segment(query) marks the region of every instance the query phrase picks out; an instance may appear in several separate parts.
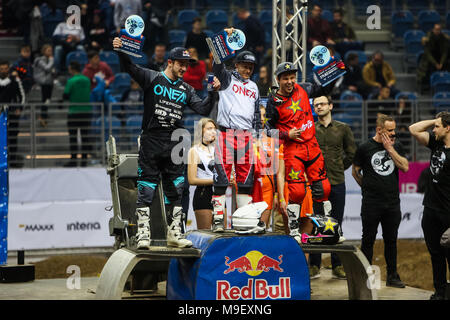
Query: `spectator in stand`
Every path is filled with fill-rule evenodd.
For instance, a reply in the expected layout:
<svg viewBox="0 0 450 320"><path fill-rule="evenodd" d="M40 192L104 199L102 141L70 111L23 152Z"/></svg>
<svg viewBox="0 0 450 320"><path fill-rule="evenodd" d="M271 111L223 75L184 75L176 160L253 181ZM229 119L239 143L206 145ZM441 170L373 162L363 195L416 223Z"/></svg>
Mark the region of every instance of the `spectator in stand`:
<svg viewBox="0 0 450 320"><path fill-rule="evenodd" d="M204 82L206 78L206 66L205 62L199 59L197 49L191 46L188 50L191 57L196 62L191 62L183 76L183 81L190 85L194 88L196 92L199 97L204 98L206 94L204 90Z"/></svg>
<svg viewBox="0 0 450 320"><path fill-rule="evenodd" d="M318 45L323 45L327 46L331 45L335 45L335 42L331 39L333 39L333 32L328 21L321 17L322 11L321 7L319 5L315 4L312 9L310 18L308 18L308 48L314 47Z"/></svg>
<svg viewBox="0 0 450 320"><path fill-rule="evenodd" d="M366 99L371 89L366 85L362 75L362 70L359 64L359 58L357 54L353 53L349 53L347 57L346 65L346 69L347 73L344 75L342 84L341 91L349 90L353 92L361 94Z"/></svg>
<svg viewBox="0 0 450 320"><path fill-rule="evenodd" d="M405 151L408 159L411 153L410 151L411 144L409 143L410 139L409 130L409 126L412 122L412 105L411 107L412 102L405 96L401 95L396 102L396 109L392 112L392 116L397 124L397 134L399 141L403 143Z"/></svg>
<svg viewBox="0 0 450 320"><path fill-rule="evenodd" d="M169 45L168 30L168 26L169 18L172 12L173 5L173 1L169 0L143 0L144 9L147 13L147 18L145 22L146 26L144 33L146 40L144 44L144 52L153 52L154 48L157 43L163 43L167 46Z"/></svg>
<svg viewBox="0 0 450 320"><path fill-rule="evenodd" d="M166 57L166 45L163 43L158 43L155 47L154 53L149 62L149 69L151 69L157 71L163 71L165 68L167 60Z"/></svg>
<svg viewBox="0 0 450 320"><path fill-rule="evenodd" d="M379 113L392 114L395 109L395 105L394 101L390 98L390 87L384 87L379 90L379 92L374 99L374 102L370 102L368 105L368 110L369 133L370 135L375 128L374 121ZM369 97L370 100L373 99Z"/></svg>
<svg viewBox="0 0 450 320"><path fill-rule="evenodd" d="M268 66L264 65L260 67L259 74L259 78L257 82L257 84L260 94L261 97L267 97L269 93L271 88L272 82L271 76L270 78L271 73L269 70Z"/></svg>
<svg viewBox="0 0 450 320"><path fill-rule="evenodd" d="M372 56L372 60L367 62L363 69L363 78L366 84L371 87L372 94L378 94L381 88L385 87L389 87L390 91L391 97L395 97L395 96L399 91L395 87L396 79L392 68L388 62L384 61L384 54L380 51L376 51Z"/></svg>
<svg viewBox="0 0 450 320"><path fill-rule="evenodd" d="M95 77L98 76L105 81L106 88L113 82L115 78L114 74L112 70L106 62L100 61L100 57L98 52L93 50L88 52L88 57L89 63L84 67L83 74L89 78L91 82L91 91L97 85L97 81Z"/></svg>
<svg viewBox="0 0 450 320"><path fill-rule="evenodd" d="M68 70L72 77L67 81L62 99L67 100L71 103L69 107L67 124L69 133L69 137L71 157L71 161L65 166L72 167L77 165L76 161L78 152L77 133L79 128L81 137L81 147L82 161L81 166L86 166L87 156L91 149L89 135L89 127L91 122L92 112L92 106L86 103L90 103L91 84L91 80L81 73L81 69L80 64L76 61L72 61L69 66ZM80 105L72 104L74 103L80 103Z"/></svg>
<svg viewBox="0 0 450 320"><path fill-rule="evenodd" d="M207 35L203 32L202 27L202 21L200 17L198 17L193 19L192 25L192 29L187 35L185 45L184 47L187 48L194 47L198 53L199 59L204 60L209 59L209 49L206 40Z"/></svg>
<svg viewBox="0 0 450 320"><path fill-rule="evenodd" d="M0 103L3 105L9 103L25 103L25 95L20 78L11 76L9 72L10 71L9 62L5 60L0 62ZM8 111L8 121L7 125L8 135L8 160L10 167L21 167L21 160L17 153L18 146L17 146L19 130L19 123L22 110L22 106L9 106Z"/></svg>
<svg viewBox="0 0 450 320"><path fill-rule="evenodd" d="M53 82L55 78L56 71L54 66L53 47L49 44L44 44L41 49L41 56L36 58L33 63L34 69L34 79L36 83L40 85L41 89L41 101L44 103L41 107L41 114L39 120L42 126L45 127L47 126L47 121L48 117L46 104L49 103L52 95L53 87Z"/></svg>
<svg viewBox="0 0 450 320"><path fill-rule="evenodd" d="M65 70L65 59L67 54L72 51L77 50L84 50L83 44L85 37L84 29L80 25L80 28L73 28L72 24L67 24L67 18L70 16L67 16L65 20L57 25L53 34L54 50L55 66L58 72Z"/></svg>
<svg viewBox="0 0 450 320"><path fill-rule="evenodd" d="M265 37L264 29L261 23L258 18L250 13L247 9L243 8L239 8L237 11L237 16L239 20L243 21L243 26L242 30L246 37L246 42L245 46L243 50L247 50L255 54L257 59L255 69L259 67L260 62L264 55L264 51Z"/></svg>
<svg viewBox="0 0 450 320"><path fill-rule="evenodd" d="M87 50L95 50L99 51L106 50L110 50L111 48L109 38L108 31L100 10L95 10L92 20L90 20L87 29Z"/></svg>
<svg viewBox="0 0 450 320"><path fill-rule="evenodd" d="M114 23L117 33L121 33L119 31L125 27L125 22L128 17L132 15L138 15L142 17L143 10L142 9L142 0L116 0L114 7Z"/></svg>
<svg viewBox="0 0 450 320"><path fill-rule="evenodd" d="M34 83L33 76L33 69L31 57L31 47L27 44L23 44L20 49L20 57L12 64L11 69L11 76L17 76L21 79L24 91L26 95L29 93Z"/></svg>
<svg viewBox="0 0 450 320"><path fill-rule="evenodd" d="M360 50L362 49L358 42L356 42L356 36L354 30L347 24L343 20L344 15L343 10L339 8L333 11L333 21L330 25L333 35L332 39L336 43L335 48L338 53L343 57L348 50Z"/></svg>
<svg viewBox="0 0 450 320"><path fill-rule="evenodd" d="M120 101L122 102L133 103L143 102L144 98L144 93L137 82L133 79L131 79L131 81L130 88L124 91Z"/></svg>
<svg viewBox="0 0 450 320"><path fill-rule="evenodd" d="M437 71L449 71L449 67L448 62L450 46L448 37L442 31L441 24L435 24L432 30L422 40L424 47L424 53L420 61L417 72L417 80L419 87L424 84L429 85L429 77L432 72Z"/></svg>

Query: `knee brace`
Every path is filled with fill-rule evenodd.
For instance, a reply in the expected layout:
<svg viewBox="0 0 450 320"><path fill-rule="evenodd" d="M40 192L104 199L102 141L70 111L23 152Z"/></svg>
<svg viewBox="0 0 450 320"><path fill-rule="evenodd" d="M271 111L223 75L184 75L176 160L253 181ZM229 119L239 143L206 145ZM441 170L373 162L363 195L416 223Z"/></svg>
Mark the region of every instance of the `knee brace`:
<svg viewBox="0 0 450 320"><path fill-rule="evenodd" d="M137 200L136 205L137 203L137 207L150 207L154 197L157 184L155 183L150 182L146 181L137 181L137 187L138 191Z"/></svg>
<svg viewBox="0 0 450 320"><path fill-rule="evenodd" d="M311 189L313 201L318 202L322 202L326 200L327 200L331 190L331 186L328 179L323 179L325 180L314 181L312 182Z"/></svg>

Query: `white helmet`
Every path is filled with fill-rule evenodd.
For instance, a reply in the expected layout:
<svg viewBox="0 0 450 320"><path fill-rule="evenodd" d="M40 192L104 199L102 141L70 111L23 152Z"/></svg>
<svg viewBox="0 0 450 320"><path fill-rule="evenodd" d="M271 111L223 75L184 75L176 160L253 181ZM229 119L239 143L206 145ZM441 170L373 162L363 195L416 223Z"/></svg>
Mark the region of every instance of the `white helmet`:
<svg viewBox="0 0 450 320"><path fill-rule="evenodd" d="M260 220L261 214L267 209L268 205L265 201L261 201L263 202L252 203L239 208L233 213L232 218L232 226L236 233L242 233L240 234L249 233L261 233L265 232L265 223Z"/></svg>

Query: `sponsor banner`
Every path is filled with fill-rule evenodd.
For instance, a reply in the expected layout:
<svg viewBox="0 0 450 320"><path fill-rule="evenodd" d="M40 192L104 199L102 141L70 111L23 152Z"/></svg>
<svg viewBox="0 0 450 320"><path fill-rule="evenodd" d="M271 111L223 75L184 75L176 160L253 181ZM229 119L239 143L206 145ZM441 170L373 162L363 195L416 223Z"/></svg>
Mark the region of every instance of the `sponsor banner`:
<svg viewBox="0 0 450 320"><path fill-rule="evenodd" d="M416 193L418 189L418 182L421 174L423 170L427 169L430 165L429 162L409 162L409 169L407 173L400 171L399 172L400 193Z"/></svg>
<svg viewBox="0 0 450 320"><path fill-rule="evenodd" d="M343 62L330 55L329 50L324 46L319 45L313 48L310 53L310 58L311 62L315 65L313 68L313 76L318 83L322 86L326 86L337 79L343 76L346 72L345 66Z"/></svg>
<svg viewBox="0 0 450 320"><path fill-rule="evenodd" d="M236 52L244 47L246 40L245 34L239 29L235 29L231 36L228 36L227 32L223 31L213 35L211 38L207 37L206 40L208 46L211 51L214 60L217 65L235 56Z"/></svg>
<svg viewBox="0 0 450 320"><path fill-rule="evenodd" d="M24 204L10 203L10 212L8 228L8 250L20 250L62 248L93 247L106 247L113 246L114 238L109 235L109 220L112 216L112 212L105 211L105 208L112 204L108 201L85 201L83 202L55 202Z"/></svg>
<svg viewBox="0 0 450 320"><path fill-rule="evenodd" d="M122 48L115 48L114 50L122 52L135 57L142 57L142 50L145 38L142 34L144 30L145 26L143 19L137 15L132 15L127 18L125 22L125 29L121 29L119 36L122 42Z"/></svg>
<svg viewBox="0 0 450 320"><path fill-rule="evenodd" d="M305 257L300 247L291 236L271 235L240 236L227 234L219 235L201 231L195 231L187 234L187 239L191 240L196 248L200 248L202 252L201 258L194 261L187 259L174 259L170 262L167 289L167 299L208 300L272 300L279 299L310 300L310 290L309 271Z"/></svg>
<svg viewBox="0 0 450 320"><path fill-rule="evenodd" d="M423 210L422 202L423 198L422 194L413 193L415 194L400 194L402 218L398 233L398 239L419 238L423 238L423 232L421 226L421 222ZM361 210L361 195L353 194L347 194L342 229L344 237L348 240L361 240L362 233ZM382 230L380 225L378 229L377 239L382 239Z"/></svg>
<svg viewBox="0 0 450 320"><path fill-rule="evenodd" d="M10 203L22 203L66 201L104 200L111 202L111 198L110 179L106 172L105 168L42 168L38 169L16 169L10 170L9 181L10 179Z"/></svg>

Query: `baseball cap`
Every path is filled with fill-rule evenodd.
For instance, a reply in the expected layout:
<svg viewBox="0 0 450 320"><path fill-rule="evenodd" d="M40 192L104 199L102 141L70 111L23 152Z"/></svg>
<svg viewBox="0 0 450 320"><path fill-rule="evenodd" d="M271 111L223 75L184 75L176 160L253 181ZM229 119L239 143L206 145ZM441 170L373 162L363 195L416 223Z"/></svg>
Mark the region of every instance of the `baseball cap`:
<svg viewBox="0 0 450 320"><path fill-rule="evenodd" d="M170 51L168 55L168 59L173 60L189 60L189 62L195 62L195 58L194 60L190 55L189 52L186 48L180 47L176 47L171 50Z"/></svg>
<svg viewBox="0 0 450 320"><path fill-rule="evenodd" d="M275 71L275 76L278 78L282 73L289 72L297 72L298 70L294 65L293 63L289 62L283 62L278 65Z"/></svg>
<svg viewBox="0 0 450 320"><path fill-rule="evenodd" d="M239 53L236 58L235 63L242 62L247 62L251 63L256 64L256 58L254 54L249 51L243 51Z"/></svg>

